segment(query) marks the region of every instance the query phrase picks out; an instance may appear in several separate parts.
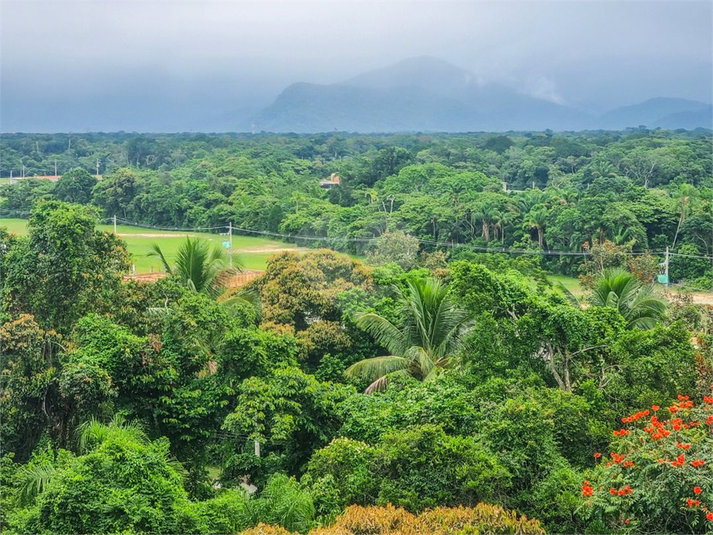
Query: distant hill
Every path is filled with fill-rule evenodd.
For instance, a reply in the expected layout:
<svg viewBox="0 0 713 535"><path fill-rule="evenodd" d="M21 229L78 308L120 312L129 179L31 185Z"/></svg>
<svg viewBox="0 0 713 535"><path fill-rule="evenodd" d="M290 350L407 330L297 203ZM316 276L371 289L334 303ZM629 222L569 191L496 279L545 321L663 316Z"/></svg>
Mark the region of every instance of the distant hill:
<svg viewBox="0 0 713 535"><path fill-rule="evenodd" d="M292 84L283 91L272 104L252 117L253 131L291 132L302 133L338 131L352 131L366 133L432 131L458 132L469 131L550 130L619 129L644 125L649 127L680 128L712 127L708 104L684 99L657 98L635 105L615 109L598 117L577 109L521 93L511 88L483 80L476 75L437 58L419 57L404 60L393 65L364 73L338 84L324 85L305 83Z"/></svg>
<svg viewBox="0 0 713 535"><path fill-rule="evenodd" d="M713 106L708 106L697 111L683 111L667 115L659 119L653 123L652 127L659 127L669 129L683 129L692 130L698 128L702 128L713 129Z"/></svg>
<svg viewBox="0 0 713 535"><path fill-rule="evenodd" d="M615 109L602 115L599 122L601 128L622 129L629 127L637 127L643 125L649 127L658 127L674 129L682 128L693 129L699 127L712 128L713 116L710 105L702 102L677 98L654 98L638 104Z"/></svg>
<svg viewBox="0 0 713 535"><path fill-rule="evenodd" d="M272 105L258 113L252 120L258 130L281 132L353 131L368 132L532 130L554 129L559 130L588 128L592 123L592 117L575 109L519 93L509 88L491 83L484 83L474 75L436 58L424 57L405 60L394 65L362 74L339 84L327 85L300 83L291 85L280 94Z"/></svg>

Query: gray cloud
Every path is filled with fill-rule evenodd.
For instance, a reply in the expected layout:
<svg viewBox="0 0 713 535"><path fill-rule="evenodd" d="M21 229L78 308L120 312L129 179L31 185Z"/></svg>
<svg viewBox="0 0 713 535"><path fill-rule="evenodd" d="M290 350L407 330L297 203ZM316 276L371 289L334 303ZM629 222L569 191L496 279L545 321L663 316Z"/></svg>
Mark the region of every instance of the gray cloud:
<svg viewBox="0 0 713 535"><path fill-rule="evenodd" d="M711 101L712 4L708 2L603 1L591 2L301 2L107 1L2 2L1 13L0 110L3 130L162 130L199 128L203 119L237 110L255 110L269 103L288 84L297 81L334 84L357 74L413 56L428 55L442 58L487 80L500 81L532 95L596 111L660 96L673 96Z"/></svg>

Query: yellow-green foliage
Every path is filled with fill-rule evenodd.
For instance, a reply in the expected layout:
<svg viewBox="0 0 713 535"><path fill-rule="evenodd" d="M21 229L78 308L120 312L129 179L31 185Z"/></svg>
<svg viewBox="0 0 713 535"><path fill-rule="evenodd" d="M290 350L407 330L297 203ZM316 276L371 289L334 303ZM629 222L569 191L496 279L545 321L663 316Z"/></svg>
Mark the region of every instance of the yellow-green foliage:
<svg viewBox="0 0 713 535"><path fill-rule="evenodd" d="M321 527L311 531L309 535L407 535L417 533L436 535L476 534L480 535L497 534L513 534L538 535L546 533L538 520L520 516L514 511L495 505L480 503L474 507L440 507L426 511L416 516L401 508L397 508L391 505L384 507L375 506L371 507L351 506L329 526Z"/></svg>
<svg viewBox="0 0 713 535"><path fill-rule="evenodd" d="M480 503L473 507L456 507L452 508L440 507L424 511L418 518L418 533L427 533L433 535L446 535L458 533L463 533L483 535L490 534L542 534L546 533L538 520L528 519L525 515L519 516L516 511L505 509L496 505Z"/></svg>
<svg viewBox="0 0 713 535"><path fill-rule="evenodd" d="M242 532L240 535L291 535L290 532L281 526L262 523L259 523L258 525Z"/></svg>

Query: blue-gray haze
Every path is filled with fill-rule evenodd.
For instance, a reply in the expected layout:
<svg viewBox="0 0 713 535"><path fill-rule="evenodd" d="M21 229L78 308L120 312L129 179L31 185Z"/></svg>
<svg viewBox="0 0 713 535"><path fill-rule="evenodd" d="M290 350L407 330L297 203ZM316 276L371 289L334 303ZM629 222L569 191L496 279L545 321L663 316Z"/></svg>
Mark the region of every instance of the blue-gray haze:
<svg viewBox="0 0 713 535"><path fill-rule="evenodd" d="M0 124L1 131L237 131L288 121L275 129L300 129L281 116L282 107L304 106L303 115L312 115L312 106L321 107L325 91L340 93L332 105L344 108L343 84L366 72L410 58L429 57L423 64L427 78L433 57L452 65L454 74L465 73L472 87L492 87L551 103L593 117L609 110L659 97L690 99L710 105L712 86L712 3L675 1L375 2L102 1L2 1L0 9L1 39ZM422 120L438 129L443 114L463 115L450 93L442 93L436 110ZM294 82L314 83L296 100L274 100ZM369 88L370 98L387 108L403 100L399 93L382 96L383 88ZM482 95L469 102L476 123L490 105ZM435 98L428 88L405 97L415 107ZM331 115L317 123L307 121L303 129L331 126ZM669 105L664 112L689 112ZM522 100L520 110L535 100ZM333 128L356 125L336 122ZM498 125L484 118L482 125Z"/></svg>

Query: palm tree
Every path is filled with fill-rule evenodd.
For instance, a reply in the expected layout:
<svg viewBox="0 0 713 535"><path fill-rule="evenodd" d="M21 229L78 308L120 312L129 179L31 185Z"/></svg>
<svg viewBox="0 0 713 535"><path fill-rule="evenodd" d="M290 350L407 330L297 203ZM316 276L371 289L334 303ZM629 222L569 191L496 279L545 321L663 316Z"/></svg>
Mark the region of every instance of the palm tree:
<svg viewBox="0 0 713 535"><path fill-rule="evenodd" d="M442 369L450 366L454 356L463 345L464 337L474 328L474 322L469 312L457 304L445 285L433 278L409 282L406 288L398 290L400 306L401 326L398 327L385 318L375 313L360 314L355 321L368 332L389 351L390 355L365 359L349 367L344 374L349 377L360 377L372 381L366 393L385 389L388 375L395 374L410 375L420 380L430 380Z"/></svg>
<svg viewBox="0 0 713 535"><path fill-rule="evenodd" d="M527 215L525 219L525 225L530 229L536 229L538 237L538 244L540 248L544 248L544 233L548 220L548 214L546 208L542 205L536 205Z"/></svg>
<svg viewBox="0 0 713 535"><path fill-rule="evenodd" d="M615 308L626 319L628 328L651 329L663 318L667 308L667 303L665 299L655 294L653 284L643 284L632 274L619 268L605 270L602 276L594 283L593 291L590 301L592 306L608 307Z"/></svg>
<svg viewBox="0 0 713 535"><path fill-rule="evenodd" d="M241 269L226 266L227 255L222 248L216 246L212 247L209 242L197 238L193 239L186 237L186 241L180 246L176 257L176 264L171 267L158 244L151 244L152 251L148 255L159 257L167 273L180 279L182 283L194 291L216 297L222 285L221 275L233 273Z"/></svg>

